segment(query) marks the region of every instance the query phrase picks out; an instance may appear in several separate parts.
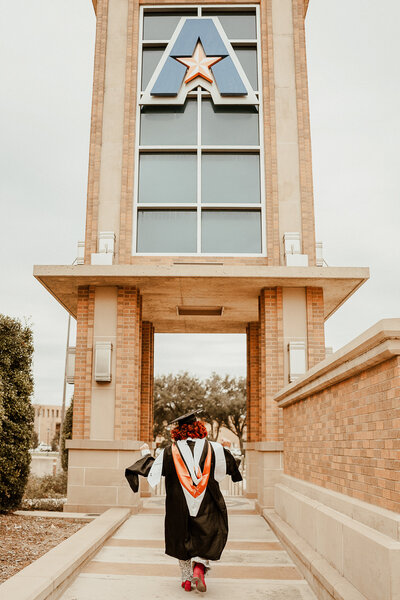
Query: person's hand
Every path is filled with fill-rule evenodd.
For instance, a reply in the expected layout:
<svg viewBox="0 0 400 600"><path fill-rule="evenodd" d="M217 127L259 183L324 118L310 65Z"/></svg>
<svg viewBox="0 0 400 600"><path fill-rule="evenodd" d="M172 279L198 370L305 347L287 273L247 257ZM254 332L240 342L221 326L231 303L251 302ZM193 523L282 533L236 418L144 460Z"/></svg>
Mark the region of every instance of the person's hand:
<svg viewBox="0 0 400 600"><path fill-rule="evenodd" d="M140 448L140 450L144 450L148 449L147 450L149 449L149 445L146 443L144 443Z"/></svg>
<svg viewBox="0 0 400 600"><path fill-rule="evenodd" d="M221 440L221 445L225 447L228 447L228 449L231 445L231 441L227 439L223 438Z"/></svg>

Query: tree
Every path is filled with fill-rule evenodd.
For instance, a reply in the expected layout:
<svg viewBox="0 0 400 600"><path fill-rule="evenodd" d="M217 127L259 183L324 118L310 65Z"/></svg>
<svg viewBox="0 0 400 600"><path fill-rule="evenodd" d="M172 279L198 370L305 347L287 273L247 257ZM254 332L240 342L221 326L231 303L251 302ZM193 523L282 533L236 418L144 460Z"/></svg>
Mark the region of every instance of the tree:
<svg viewBox="0 0 400 600"><path fill-rule="evenodd" d="M57 452L59 449L59 433L57 432L55 432L50 444L51 448L51 449L53 452Z"/></svg>
<svg viewBox="0 0 400 600"><path fill-rule="evenodd" d="M246 427L247 411L246 379L242 377L234 378L225 377L222 383L223 388L225 392L227 400L226 405L227 411L224 420L224 425L238 437L241 453L243 456L244 452L244 431Z"/></svg>
<svg viewBox="0 0 400 600"><path fill-rule="evenodd" d="M20 505L29 474L31 457L29 451L32 437L34 414L34 410L30 401L33 390L32 361L33 349L33 335L29 324L22 324L20 320L0 315L0 372L2 408L0 446L0 513L12 511Z"/></svg>
<svg viewBox="0 0 400 600"><path fill-rule="evenodd" d="M197 408L203 408L205 392L204 387L198 379L185 372L174 376L172 374L156 377L154 383L154 437L159 436L164 437L166 441L170 441L170 435L167 426L170 421L179 416Z"/></svg>
<svg viewBox="0 0 400 600"><path fill-rule="evenodd" d="M210 425L210 431L208 437L212 440L216 440L220 431L221 427L225 426L238 436L241 452L244 453L243 442L244 430L246 426L246 380L242 378L232 378L228 376L222 377L214 372L204 383L186 372L175 376L171 374L157 377L154 383L154 436L160 435L165 438L165 444L171 440L167 424L176 417L198 408L202 409L201 419Z"/></svg>
<svg viewBox="0 0 400 600"><path fill-rule="evenodd" d="M229 411L229 399L222 384L222 378L214 372L209 379L206 380L204 385L205 391L204 412L202 417L211 427L208 437L213 441L217 440L221 427L223 427L227 418Z"/></svg>
<svg viewBox="0 0 400 600"><path fill-rule="evenodd" d="M65 446L65 440L72 439L73 412L73 397L72 397L70 406L68 408L65 413L61 439L61 446L60 450L61 454L61 465L64 471L68 471L68 450Z"/></svg>

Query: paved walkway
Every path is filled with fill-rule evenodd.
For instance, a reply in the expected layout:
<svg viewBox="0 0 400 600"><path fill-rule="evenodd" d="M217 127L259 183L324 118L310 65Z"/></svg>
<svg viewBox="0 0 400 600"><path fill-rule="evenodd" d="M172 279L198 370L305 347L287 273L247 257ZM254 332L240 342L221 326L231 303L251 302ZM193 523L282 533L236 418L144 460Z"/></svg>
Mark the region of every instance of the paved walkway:
<svg viewBox="0 0 400 600"><path fill-rule="evenodd" d="M163 498L151 498L145 504L144 511L129 518L82 570L77 578L62 596L60 600L173 600L183 598L188 594L180 588L180 571L176 560L164 554L163 525ZM244 498L226 498L229 511L229 538L221 560L212 564L212 569L207 578L207 593L201 595L210 600L273 600L316 600L315 596L263 518L256 514L250 501ZM192 592L198 596L199 592Z"/></svg>

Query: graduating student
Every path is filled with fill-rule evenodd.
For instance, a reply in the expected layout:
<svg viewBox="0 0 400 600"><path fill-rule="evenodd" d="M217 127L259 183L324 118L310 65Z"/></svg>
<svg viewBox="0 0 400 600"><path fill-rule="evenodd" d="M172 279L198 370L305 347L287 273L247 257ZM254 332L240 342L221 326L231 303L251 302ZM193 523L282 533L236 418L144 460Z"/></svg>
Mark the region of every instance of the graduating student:
<svg viewBox="0 0 400 600"><path fill-rule="evenodd" d="M227 540L228 530L227 508L218 484L226 475L230 475L234 483L242 480L236 461L231 452L218 443L208 441L205 425L196 418L197 410L184 415L170 422L177 425L171 432L171 438L175 441L163 449L156 459L151 456L148 447L142 447L142 458L125 470L125 475L132 490L138 492L138 474L147 477L150 487L155 487L160 481L161 477L165 475L166 501L165 530L165 553L178 559L182 574L182 587L187 591L191 591L193 584L198 591L205 592L206 587L204 575L210 568L209 561L219 560Z"/></svg>

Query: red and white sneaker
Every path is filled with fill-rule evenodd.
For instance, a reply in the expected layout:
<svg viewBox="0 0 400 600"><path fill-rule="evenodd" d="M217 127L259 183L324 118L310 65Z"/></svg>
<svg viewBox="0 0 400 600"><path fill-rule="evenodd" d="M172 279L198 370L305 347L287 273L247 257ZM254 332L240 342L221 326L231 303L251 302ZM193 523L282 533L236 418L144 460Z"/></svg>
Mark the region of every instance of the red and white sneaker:
<svg viewBox="0 0 400 600"><path fill-rule="evenodd" d="M181 586L183 587L186 592L190 592L192 588L191 585L191 581L187 580L183 582L182 582Z"/></svg>
<svg viewBox="0 0 400 600"><path fill-rule="evenodd" d="M193 574L193 576L192 581L196 588L198 592L206 592L207 588L205 582L205 577L204 579L205 572L205 568L203 564L199 563L194 563Z"/></svg>

